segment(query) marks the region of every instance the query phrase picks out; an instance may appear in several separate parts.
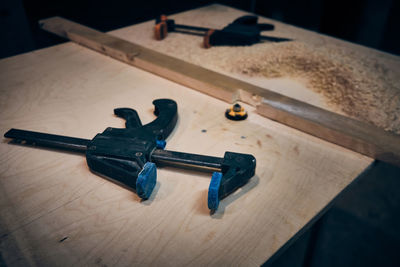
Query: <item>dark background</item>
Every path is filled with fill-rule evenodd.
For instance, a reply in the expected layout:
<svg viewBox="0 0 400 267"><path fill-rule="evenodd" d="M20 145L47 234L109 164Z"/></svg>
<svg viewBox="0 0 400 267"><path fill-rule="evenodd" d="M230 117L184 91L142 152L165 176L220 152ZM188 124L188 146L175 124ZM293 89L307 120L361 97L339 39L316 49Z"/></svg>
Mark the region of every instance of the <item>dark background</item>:
<svg viewBox="0 0 400 267"><path fill-rule="evenodd" d="M63 40L43 31L38 28L37 21L43 18L59 15L89 26L102 31L107 31L153 19L158 14L170 14L210 4L216 2L205 0L180 0L172 2L156 0L136 1L129 1L115 0L111 1L97 0L4 0L0 2L0 28L2 39L0 47L0 58L34 50L59 43ZM258 0L243 1L235 0L229 1L218 1L218 3L224 4L301 27L326 34L398 55L400 54L400 39L399 34L400 16L400 1L396 0L305 0L301 1L293 0Z"/></svg>
<svg viewBox="0 0 400 267"><path fill-rule="evenodd" d="M295 266L400 266L400 169L381 162L376 162L374 166L361 175L351 187L340 195L327 212L317 221L305 230L264 265L273 267ZM37 23L39 19L59 15L102 31L107 31L153 19L160 14L171 14L214 3L206 0L180 0L173 2L154 0L139 1L65 0L54 1L46 0L3 0L0 4L0 30L2 38L0 44L0 58L6 57L64 42L64 40L39 29ZM235 0L217 2L301 27L350 41L398 55L400 55L400 0L308 0L298 1L294 0L244 1Z"/></svg>

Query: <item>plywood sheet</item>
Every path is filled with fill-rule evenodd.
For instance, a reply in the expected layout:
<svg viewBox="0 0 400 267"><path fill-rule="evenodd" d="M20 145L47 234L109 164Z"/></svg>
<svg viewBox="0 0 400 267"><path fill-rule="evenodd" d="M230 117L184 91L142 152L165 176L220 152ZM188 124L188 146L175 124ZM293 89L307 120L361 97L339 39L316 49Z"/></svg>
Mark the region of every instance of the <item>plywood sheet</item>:
<svg viewBox="0 0 400 267"><path fill-rule="evenodd" d="M257 266L263 263L301 229L370 164L372 159L318 139L257 115L248 105L249 117L246 121L235 122L225 119L224 114L227 104L221 101L124 64L72 43L68 43L0 61L0 129L2 133L13 127L86 138L90 138L107 127L123 127L124 122L111 114L114 107L132 107L137 109L144 123L154 120L151 103L154 98L168 97L178 101L179 118L177 127L168 140L167 149L219 156L227 150L254 154L258 163L255 177L242 189L221 202L221 208L211 216L206 206L209 174L166 168L159 168L156 189L149 200L141 202L135 194L90 172L82 156L51 151L10 145L4 139L0 144L0 240L2 256L7 265L154 265L172 266L195 265L228 265Z"/></svg>

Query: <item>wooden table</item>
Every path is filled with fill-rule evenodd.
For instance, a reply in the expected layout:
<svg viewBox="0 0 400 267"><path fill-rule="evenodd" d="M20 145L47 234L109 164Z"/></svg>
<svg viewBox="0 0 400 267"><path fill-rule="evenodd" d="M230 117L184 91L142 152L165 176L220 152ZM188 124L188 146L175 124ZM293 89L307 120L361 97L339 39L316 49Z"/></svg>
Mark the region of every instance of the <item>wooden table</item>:
<svg viewBox="0 0 400 267"><path fill-rule="evenodd" d="M337 195L351 183L374 160L257 115L251 106L245 105L249 113L248 120L236 122L225 119L226 103L125 64L69 42L64 44L1 60L0 65L0 132L4 133L11 127L86 138L90 138L107 127L123 127L125 122L112 115L115 107L131 107L137 110L144 123L154 120L152 100L158 98L173 98L178 104L179 118L176 128L168 139L167 149L219 156L227 150L253 154L257 159L256 175L244 187L222 201L217 212L210 214L206 204L210 174L187 171L164 167L158 169L158 181L149 201L142 201L133 193L90 172L83 156L54 151L11 145L4 138L0 146L0 204L0 245L2 260L8 265L98 265L105 266L160 265L164 266L231 265L256 266L262 264L289 241L302 233L321 214ZM153 21L115 31L111 34L134 40L134 32L149 31L148 40L139 38L143 44L149 43ZM181 17L188 17L190 12L208 12L214 16L219 11L234 17L243 12L214 4L205 8L183 13ZM310 96L314 104L324 105L314 94L301 87L304 93L285 91L293 97ZM276 84L276 90L286 87L277 81L265 80ZM153 48L162 44L154 43Z"/></svg>

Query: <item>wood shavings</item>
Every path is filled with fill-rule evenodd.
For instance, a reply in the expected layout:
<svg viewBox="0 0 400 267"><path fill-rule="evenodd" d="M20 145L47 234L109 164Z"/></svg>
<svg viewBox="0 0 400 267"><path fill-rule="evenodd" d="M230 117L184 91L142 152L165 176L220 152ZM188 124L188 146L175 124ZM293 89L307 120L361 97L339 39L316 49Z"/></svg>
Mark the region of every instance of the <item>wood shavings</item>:
<svg viewBox="0 0 400 267"><path fill-rule="evenodd" d="M325 97L329 105L340 108L342 112L353 118L370 123L389 131L400 133L400 89L399 82L394 73L383 65L373 61L362 58L355 58L350 54L340 54L337 50L323 51L327 49L313 49L304 43L293 42L282 45L277 45L272 49L266 51L257 57L245 58L237 58L231 65L231 71L253 76L262 75L268 78L287 77L307 83L307 87Z"/></svg>

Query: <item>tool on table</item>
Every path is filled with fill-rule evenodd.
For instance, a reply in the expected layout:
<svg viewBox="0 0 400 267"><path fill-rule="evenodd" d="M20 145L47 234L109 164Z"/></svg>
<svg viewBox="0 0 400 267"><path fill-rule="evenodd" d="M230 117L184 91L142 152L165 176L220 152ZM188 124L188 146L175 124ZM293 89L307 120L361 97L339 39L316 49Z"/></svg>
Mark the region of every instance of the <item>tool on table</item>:
<svg viewBox="0 0 400 267"><path fill-rule="evenodd" d="M156 183L156 164L173 165L179 167L188 167L215 170L212 176L208 193L208 207L212 210L217 210L220 200L232 193L237 189L247 183L250 178L255 175L256 160L252 155L230 152L226 152L223 158L164 150L166 144L165 140L175 127L178 118L176 101L168 99L158 99L153 102L155 109L154 114L158 117L153 121L145 125L142 124L136 110L128 108L116 108L113 114L126 120L126 128L107 128L104 132L97 134L92 140L28 131L15 129L11 129L3 136L13 139L13 143L31 145L64 150L81 153L85 153L89 168L96 173L104 175L135 190L139 197L145 200L149 198Z"/></svg>
<svg viewBox="0 0 400 267"><path fill-rule="evenodd" d="M228 119L237 121L246 119L248 115L247 113L241 105L237 103L225 111L225 115Z"/></svg>
<svg viewBox="0 0 400 267"><path fill-rule="evenodd" d="M262 31L274 30L274 25L262 23L258 23L258 16L249 16L249 15L240 17L227 26L220 30L177 24L172 19L168 19L166 15L162 15L156 19L156 24L154 28L155 38L158 40L162 40L167 37L168 32L176 32L197 35L203 36L203 46L208 49L212 46L225 46L223 45L240 46L250 45L264 41L277 42L290 41L290 39L284 38L265 36L260 35Z"/></svg>

